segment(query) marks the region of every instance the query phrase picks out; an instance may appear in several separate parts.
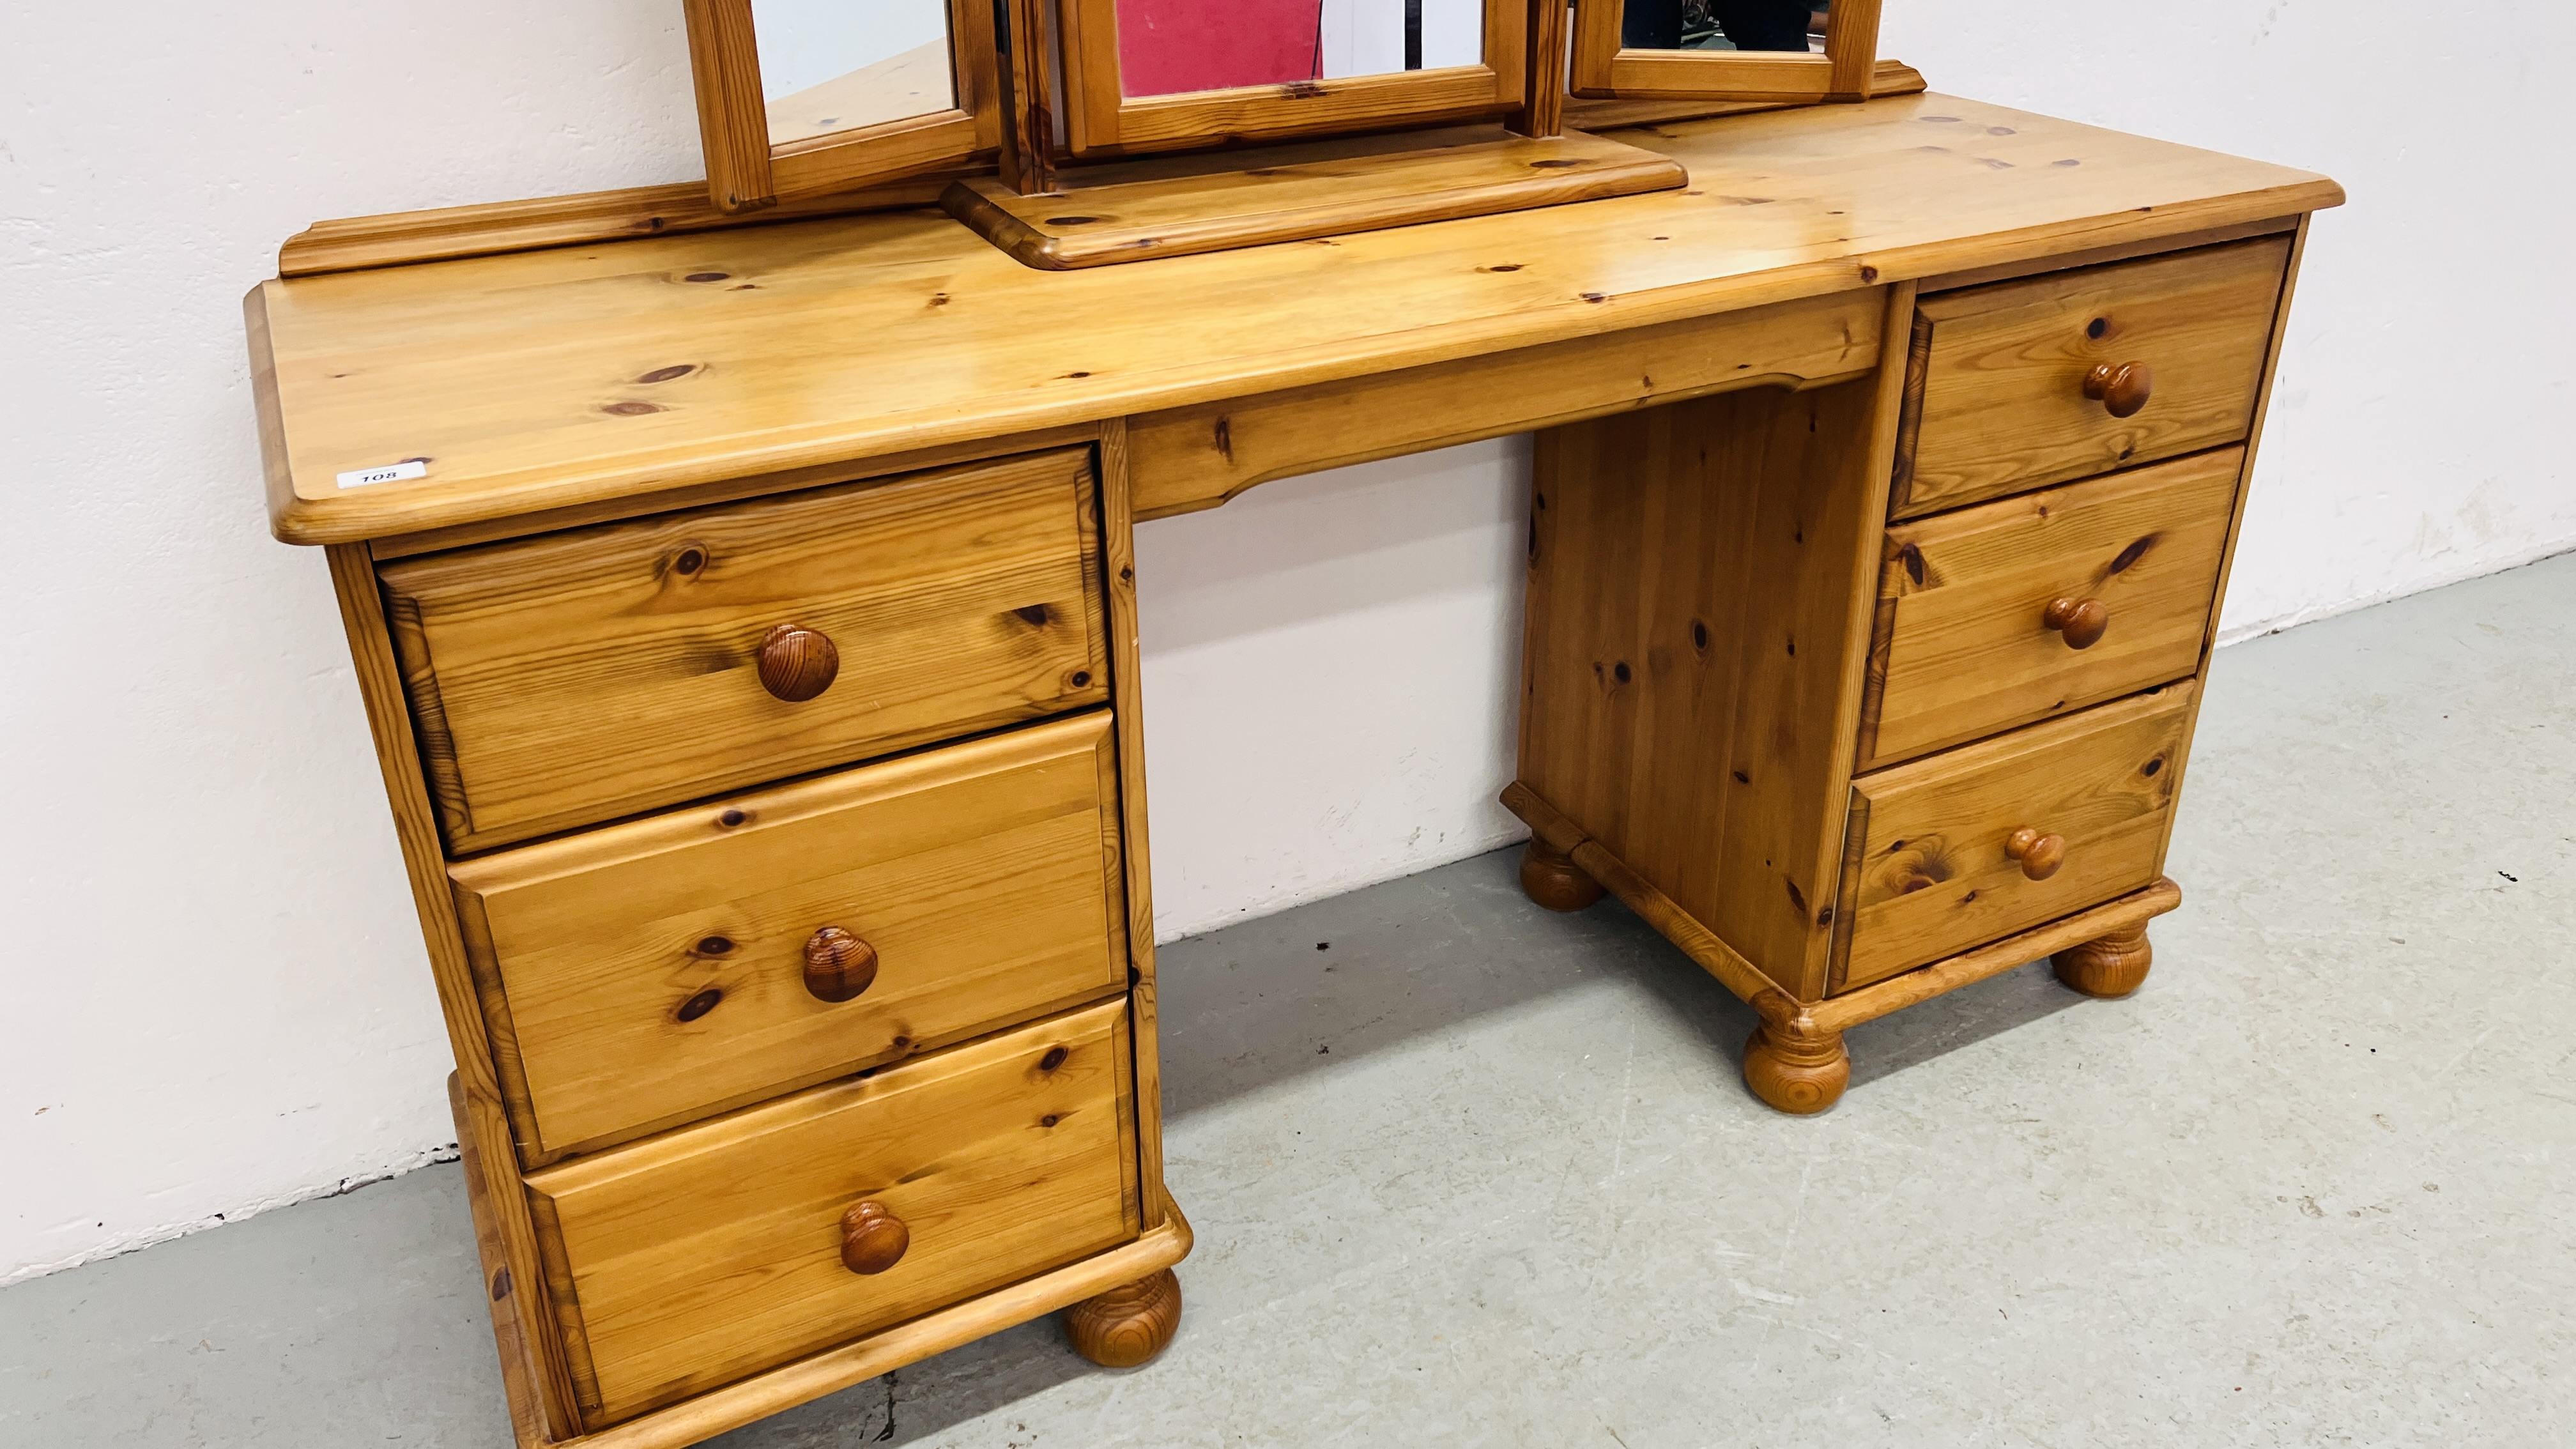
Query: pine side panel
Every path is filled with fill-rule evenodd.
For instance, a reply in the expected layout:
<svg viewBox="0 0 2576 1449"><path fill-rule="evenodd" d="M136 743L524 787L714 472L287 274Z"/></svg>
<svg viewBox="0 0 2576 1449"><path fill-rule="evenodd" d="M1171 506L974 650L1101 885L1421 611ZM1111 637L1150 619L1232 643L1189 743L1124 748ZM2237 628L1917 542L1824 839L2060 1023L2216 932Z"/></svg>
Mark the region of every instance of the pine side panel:
<svg viewBox="0 0 2576 1449"><path fill-rule="evenodd" d="M2220 622L2245 515L2249 505L2254 470L2277 381L2280 358L2286 342L2288 322L2313 216L2300 216L2285 266L2266 350L2234 501L2202 643L2198 677L2205 683L2210 656L2218 645ZM2186 774L2199 714L2207 692L2204 688L2193 691L2175 764ZM2162 869L2177 809L2168 813L2164 835L2157 852L2158 869ZM2177 802L2181 780L2176 779Z"/></svg>
<svg viewBox="0 0 2576 1449"><path fill-rule="evenodd" d="M683 0L710 197L723 212L740 214L776 204L767 113L763 102L753 9L750 0Z"/></svg>
<svg viewBox="0 0 2576 1449"><path fill-rule="evenodd" d="M492 1227L504 1267L487 1285L496 1309L496 1337L505 1356L518 1346L524 1361L514 1370L534 1385L551 1439L568 1439L579 1433L572 1382L564 1371L552 1315L541 1307L520 1313L517 1305L541 1295L544 1276L528 1205L517 1174L518 1146L511 1140L500 1105L502 1098L477 1004L478 997L446 880L445 862L371 561L364 545L331 545L328 562L457 1067L457 1082L450 1090L467 1105L459 1117L473 1133L478 1162L487 1174ZM502 1323L503 1300L508 1300L510 1324Z"/></svg>
<svg viewBox="0 0 2576 1449"><path fill-rule="evenodd" d="M1122 853L1124 862L1134 1062L1134 1110L1143 1225L1148 1231L1161 1227L1168 1217L1163 1177L1154 917L1151 892L1140 654L1133 536L1134 512L1128 431L1124 419L1104 424L1099 443L1100 553L1104 563Z"/></svg>
<svg viewBox="0 0 2576 1449"><path fill-rule="evenodd" d="M1799 393L1753 389L1552 429L1537 450L1520 781L1791 995L1810 1001L1822 995L1842 853L1846 787L1852 763L1907 332L1890 327L1875 376ZM1885 297L1893 316L1911 309L1910 287Z"/></svg>

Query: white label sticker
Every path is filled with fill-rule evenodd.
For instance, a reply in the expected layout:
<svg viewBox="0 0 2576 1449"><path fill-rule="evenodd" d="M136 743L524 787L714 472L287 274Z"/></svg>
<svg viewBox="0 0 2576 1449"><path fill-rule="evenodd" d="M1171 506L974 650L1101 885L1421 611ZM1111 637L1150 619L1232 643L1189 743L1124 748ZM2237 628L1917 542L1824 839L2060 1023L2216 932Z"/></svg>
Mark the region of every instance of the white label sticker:
<svg viewBox="0 0 2576 1449"><path fill-rule="evenodd" d="M411 460L374 468L338 473L337 478L338 485L342 490L394 481L416 479L426 476L427 464L420 460Z"/></svg>

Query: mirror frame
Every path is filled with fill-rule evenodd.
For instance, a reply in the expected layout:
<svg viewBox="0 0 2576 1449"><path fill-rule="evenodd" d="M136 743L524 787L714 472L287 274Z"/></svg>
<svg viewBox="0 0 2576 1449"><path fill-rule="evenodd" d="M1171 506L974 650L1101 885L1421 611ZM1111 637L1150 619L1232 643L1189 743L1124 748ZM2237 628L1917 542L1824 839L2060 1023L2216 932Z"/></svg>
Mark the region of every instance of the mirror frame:
<svg viewBox="0 0 2576 1449"><path fill-rule="evenodd" d="M1000 147L1003 119L997 71L993 0L948 0L951 72L958 102L950 109L774 146L770 144L751 0L683 0L711 200L728 214L754 211L787 199L830 194L919 173L991 160Z"/></svg>
<svg viewBox="0 0 2576 1449"><path fill-rule="evenodd" d="M1638 99L1687 98L1792 105L1869 100L1876 58L1881 0L1835 0L1825 54L1623 49L1621 44L1623 0L1587 0L1576 7L1569 79L1571 93L1579 97Z"/></svg>
<svg viewBox="0 0 2576 1449"><path fill-rule="evenodd" d="M1495 117L1523 109L1529 83L1530 0L1484 0L1484 61L1475 65L1286 84L1269 84L1130 99L1123 93L1117 39L1116 0L1059 0L1058 17L1068 139L1074 157L1135 155L1212 147L1232 142L1349 134Z"/></svg>

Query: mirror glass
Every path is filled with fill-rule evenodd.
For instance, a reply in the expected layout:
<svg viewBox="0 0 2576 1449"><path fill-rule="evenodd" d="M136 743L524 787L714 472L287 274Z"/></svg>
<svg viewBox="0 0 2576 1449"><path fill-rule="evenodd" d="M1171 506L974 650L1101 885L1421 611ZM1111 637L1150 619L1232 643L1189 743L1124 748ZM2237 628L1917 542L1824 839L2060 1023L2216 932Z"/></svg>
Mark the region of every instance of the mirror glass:
<svg viewBox="0 0 2576 1449"><path fill-rule="evenodd" d="M1484 0L1116 0L1121 87L1128 97L1156 96L1236 87L1348 78L1482 63Z"/></svg>
<svg viewBox="0 0 2576 1449"><path fill-rule="evenodd" d="M1829 25L1831 0L1625 0L1622 15L1622 49L1770 52L1822 52Z"/></svg>
<svg viewBox="0 0 2576 1449"><path fill-rule="evenodd" d="M763 91L772 146L948 110L955 105L946 0L751 0Z"/></svg>

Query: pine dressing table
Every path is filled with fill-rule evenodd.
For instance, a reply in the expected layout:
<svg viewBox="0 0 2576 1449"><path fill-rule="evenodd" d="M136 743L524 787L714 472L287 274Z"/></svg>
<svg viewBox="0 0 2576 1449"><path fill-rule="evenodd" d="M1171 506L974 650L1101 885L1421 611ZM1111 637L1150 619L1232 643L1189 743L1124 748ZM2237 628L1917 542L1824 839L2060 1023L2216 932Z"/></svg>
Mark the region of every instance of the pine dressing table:
<svg viewBox="0 0 2576 1449"><path fill-rule="evenodd" d="M326 548L459 1067L451 1088L519 1442L679 1446L1059 1308L1079 1349L1104 1364L1140 1363L1172 1335L1190 1229L1164 1188L1137 643L1132 529L1281 476L1536 429L1519 778L1504 798L1532 829L1523 882L1558 909L1614 893L1760 1013L1742 1070L1765 1102L1815 1112L1843 1092L1845 1028L2046 955L2076 991L2125 995L2148 970L2147 921L2180 899L2161 867L2307 216L2342 199L2326 178L1932 94L1622 131L1688 170L1685 188L1083 271L1036 271L929 209L655 236L429 261L441 223L308 234L246 302L274 532Z"/></svg>

